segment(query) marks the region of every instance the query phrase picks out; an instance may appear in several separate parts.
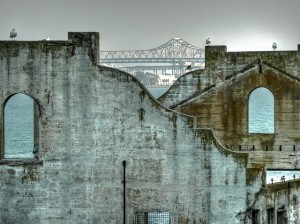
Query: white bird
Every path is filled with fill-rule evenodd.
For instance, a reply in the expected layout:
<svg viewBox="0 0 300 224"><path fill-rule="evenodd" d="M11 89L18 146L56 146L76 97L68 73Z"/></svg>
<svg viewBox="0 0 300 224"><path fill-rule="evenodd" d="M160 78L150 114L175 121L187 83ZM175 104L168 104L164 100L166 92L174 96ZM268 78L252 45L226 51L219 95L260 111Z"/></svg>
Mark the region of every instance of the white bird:
<svg viewBox="0 0 300 224"><path fill-rule="evenodd" d="M277 43L275 41L272 45L273 50L276 50L277 46Z"/></svg>
<svg viewBox="0 0 300 224"><path fill-rule="evenodd" d="M209 45L211 42L211 38L207 38L206 40L206 44Z"/></svg>
<svg viewBox="0 0 300 224"><path fill-rule="evenodd" d="M17 33L15 29L12 29L11 33L10 31L10 38L14 38L15 41L15 37L17 36Z"/></svg>
<svg viewBox="0 0 300 224"><path fill-rule="evenodd" d="M50 41L51 40L50 37L46 37L48 38L45 40Z"/></svg>

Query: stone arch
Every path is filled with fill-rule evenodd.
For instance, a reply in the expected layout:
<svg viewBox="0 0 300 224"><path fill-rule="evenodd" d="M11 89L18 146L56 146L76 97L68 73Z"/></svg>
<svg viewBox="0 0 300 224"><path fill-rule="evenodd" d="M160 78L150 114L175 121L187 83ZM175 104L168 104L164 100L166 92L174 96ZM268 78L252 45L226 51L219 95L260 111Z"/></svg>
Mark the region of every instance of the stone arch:
<svg viewBox="0 0 300 224"><path fill-rule="evenodd" d="M39 105L36 100L32 97L24 93L16 93L11 95L4 101L3 112L2 111L3 119L3 141L1 157L4 158L37 158L39 149L39 125L40 109Z"/></svg>
<svg viewBox="0 0 300 224"><path fill-rule="evenodd" d="M260 87L253 89L250 93L248 99L248 132L251 133L260 133L273 134L275 131L275 101L273 93L267 88L265 87Z"/></svg>

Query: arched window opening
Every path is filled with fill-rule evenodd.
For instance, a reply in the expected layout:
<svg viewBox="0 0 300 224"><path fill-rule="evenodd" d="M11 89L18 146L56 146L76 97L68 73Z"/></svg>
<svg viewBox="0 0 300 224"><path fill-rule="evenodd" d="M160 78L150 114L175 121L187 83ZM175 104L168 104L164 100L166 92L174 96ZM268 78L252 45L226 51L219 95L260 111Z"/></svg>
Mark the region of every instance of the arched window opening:
<svg viewBox="0 0 300 224"><path fill-rule="evenodd" d="M4 158L33 158L36 156L34 155L38 150L38 146L36 143L36 136L37 130L35 130L36 124L35 120L37 108L36 104L33 99L28 96L24 94L15 94L6 102L4 110Z"/></svg>
<svg viewBox="0 0 300 224"><path fill-rule="evenodd" d="M249 124L248 122L249 133L274 133L274 97L270 90L269 90L265 88L262 87L255 89L251 94L249 98Z"/></svg>

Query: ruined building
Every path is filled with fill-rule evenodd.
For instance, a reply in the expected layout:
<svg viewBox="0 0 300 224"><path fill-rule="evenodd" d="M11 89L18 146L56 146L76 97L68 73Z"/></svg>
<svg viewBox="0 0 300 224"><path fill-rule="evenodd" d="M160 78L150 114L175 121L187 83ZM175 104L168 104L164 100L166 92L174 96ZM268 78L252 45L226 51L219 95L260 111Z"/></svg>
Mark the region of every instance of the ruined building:
<svg viewBox="0 0 300 224"><path fill-rule="evenodd" d="M135 224L151 222L179 224L238 223L299 223L300 215L299 205L300 181L296 180L273 184L266 184L266 169L298 169L300 165L296 152L295 146L300 142L300 87L299 83L300 50L287 52L227 52L224 46L206 46L206 69L182 75L163 96L156 100L136 78L122 71L98 65L99 57L99 33L69 33L68 41L0 41L0 99L2 112L0 118L1 127L0 154L0 223L10 224L55 223L96 223L111 224L130 223ZM37 149L33 158L9 158L5 157L4 109L11 96L18 93L26 94L34 100L34 142ZM257 87L266 87L274 95L274 133L263 134L248 133L248 98ZM252 150L247 150L249 145L254 146Z"/></svg>

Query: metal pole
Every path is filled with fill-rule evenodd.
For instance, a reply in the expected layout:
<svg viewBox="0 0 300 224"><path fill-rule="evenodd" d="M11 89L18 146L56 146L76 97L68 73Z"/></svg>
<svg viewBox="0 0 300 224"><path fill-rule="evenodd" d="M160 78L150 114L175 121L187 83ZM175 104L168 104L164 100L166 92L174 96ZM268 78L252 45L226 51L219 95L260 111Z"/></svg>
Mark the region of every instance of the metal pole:
<svg viewBox="0 0 300 224"><path fill-rule="evenodd" d="M126 167L126 162L124 159L123 164L123 204L124 202L123 207L123 223L126 224L126 169L125 171Z"/></svg>

